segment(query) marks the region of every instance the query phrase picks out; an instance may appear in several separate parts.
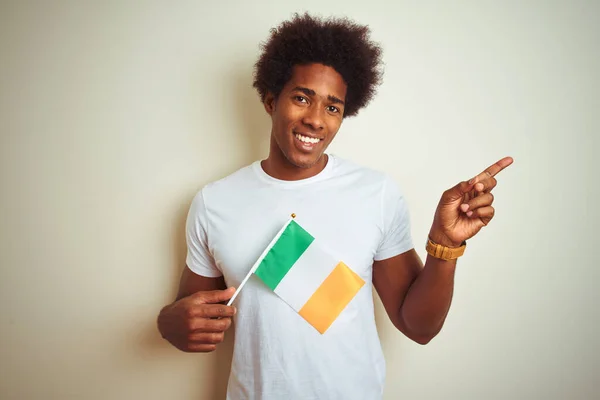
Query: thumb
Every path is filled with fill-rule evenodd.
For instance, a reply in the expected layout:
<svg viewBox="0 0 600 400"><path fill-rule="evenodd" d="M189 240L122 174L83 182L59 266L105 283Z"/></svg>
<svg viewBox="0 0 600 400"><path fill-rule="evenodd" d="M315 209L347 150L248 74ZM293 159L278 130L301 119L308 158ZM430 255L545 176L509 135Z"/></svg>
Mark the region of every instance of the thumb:
<svg viewBox="0 0 600 400"><path fill-rule="evenodd" d="M198 292L192 295L195 300L203 304L209 304L220 303L228 300L232 297L235 292L235 287L230 287L224 290L204 291Z"/></svg>

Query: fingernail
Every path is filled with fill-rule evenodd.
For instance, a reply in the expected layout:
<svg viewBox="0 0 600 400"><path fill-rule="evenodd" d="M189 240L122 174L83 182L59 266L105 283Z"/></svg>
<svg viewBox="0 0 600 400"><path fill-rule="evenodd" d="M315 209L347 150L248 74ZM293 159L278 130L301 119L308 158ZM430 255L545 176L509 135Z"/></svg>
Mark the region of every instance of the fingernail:
<svg viewBox="0 0 600 400"><path fill-rule="evenodd" d="M463 212L467 212L469 208L469 205L467 204L461 204L461 206L460 207Z"/></svg>
<svg viewBox="0 0 600 400"><path fill-rule="evenodd" d="M482 191L484 189L484 185L482 183L478 183L475 187L478 191Z"/></svg>
<svg viewBox="0 0 600 400"><path fill-rule="evenodd" d="M473 211L469 211L465 214L469 217L471 217L473 215Z"/></svg>
<svg viewBox="0 0 600 400"><path fill-rule="evenodd" d="M233 310L234 316L237 312L237 308L235 307L233 307Z"/></svg>

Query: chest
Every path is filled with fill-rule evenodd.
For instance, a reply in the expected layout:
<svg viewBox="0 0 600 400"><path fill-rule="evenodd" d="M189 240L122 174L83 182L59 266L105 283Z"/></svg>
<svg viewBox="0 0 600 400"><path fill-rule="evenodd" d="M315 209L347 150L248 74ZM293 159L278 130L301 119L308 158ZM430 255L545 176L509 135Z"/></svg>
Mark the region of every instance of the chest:
<svg viewBox="0 0 600 400"><path fill-rule="evenodd" d="M382 236L380 200L377 196L344 189L330 190L306 190L282 191L277 193L256 191L246 194L241 198L214 206L210 213L211 225L209 230L208 245L218 267L224 274L227 284L237 286L243 279L273 238L293 213L297 214L297 221L328 251L345 263L366 281L370 281L373 258Z"/></svg>

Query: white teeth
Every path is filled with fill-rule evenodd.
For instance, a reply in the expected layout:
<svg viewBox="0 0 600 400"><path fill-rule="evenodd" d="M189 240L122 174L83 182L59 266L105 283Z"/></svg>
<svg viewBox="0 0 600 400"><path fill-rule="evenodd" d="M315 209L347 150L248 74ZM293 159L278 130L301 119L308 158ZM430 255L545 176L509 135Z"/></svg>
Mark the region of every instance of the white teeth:
<svg viewBox="0 0 600 400"><path fill-rule="evenodd" d="M296 133L295 136L301 141L305 143L315 144L319 142L321 140L317 138L312 138L301 135Z"/></svg>

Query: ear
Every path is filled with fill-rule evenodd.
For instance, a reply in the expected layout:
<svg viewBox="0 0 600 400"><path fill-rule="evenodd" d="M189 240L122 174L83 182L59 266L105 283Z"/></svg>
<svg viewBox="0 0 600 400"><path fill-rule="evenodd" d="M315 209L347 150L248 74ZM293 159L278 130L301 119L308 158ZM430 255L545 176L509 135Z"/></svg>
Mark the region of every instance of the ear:
<svg viewBox="0 0 600 400"><path fill-rule="evenodd" d="M275 111L276 100L274 95L270 92L267 92L264 99L263 104L267 113L270 115Z"/></svg>

